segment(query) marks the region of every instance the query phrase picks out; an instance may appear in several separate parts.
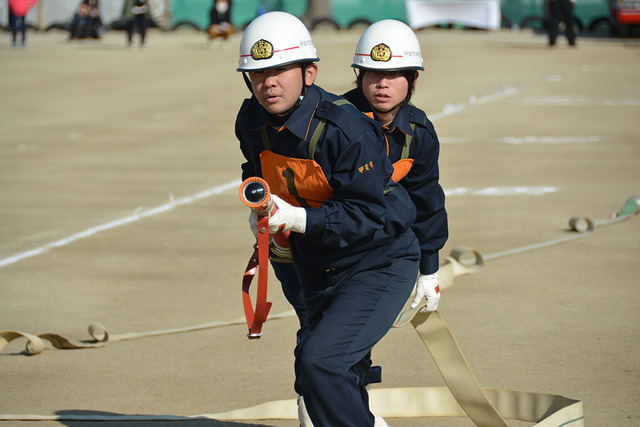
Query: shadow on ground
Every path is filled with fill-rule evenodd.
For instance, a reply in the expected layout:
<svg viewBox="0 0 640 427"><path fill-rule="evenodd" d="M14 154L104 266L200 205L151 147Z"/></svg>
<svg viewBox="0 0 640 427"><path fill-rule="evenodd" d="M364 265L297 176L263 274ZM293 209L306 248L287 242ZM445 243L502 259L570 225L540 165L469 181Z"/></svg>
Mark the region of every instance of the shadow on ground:
<svg viewBox="0 0 640 427"><path fill-rule="evenodd" d="M246 426L269 427L264 424L247 423L227 421L221 421L210 419L201 419L168 415L142 415L144 414L133 415L133 417L140 417L140 420L132 419L132 415L127 415L108 412L80 410L64 410L56 412L56 415L66 418L78 418L58 420L63 425L74 427L123 427L127 426L142 427L175 427L179 426L190 427L237 427ZM169 418L165 420L160 419L164 417ZM88 419L93 417L93 421Z"/></svg>

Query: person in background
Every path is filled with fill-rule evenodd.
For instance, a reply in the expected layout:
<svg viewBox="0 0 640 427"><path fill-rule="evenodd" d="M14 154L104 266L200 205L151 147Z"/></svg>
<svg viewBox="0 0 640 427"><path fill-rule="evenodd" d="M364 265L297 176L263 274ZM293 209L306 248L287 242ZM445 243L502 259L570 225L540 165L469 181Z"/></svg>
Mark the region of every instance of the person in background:
<svg viewBox="0 0 640 427"><path fill-rule="evenodd" d="M140 49L146 49L146 33L151 20L151 5L149 0L125 0L123 12L123 17L126 21L127 37L127 46L129 49L133 49L133 35L137 30L140 34Z"/></svg>
<svg viewBox="0 0 640 427"><path fill-rule="evenodd" d="M77 39L81 39L89 37L94 38L100 38L102 24L99 7L99 0L82 0L75 12L71 25L70 30L69 40Z"/></svg>
<svg viewBox="0 0 640 427"><path fill-rule="evenodd" d="M379 123L367 117L339 96L329 93L314 84L318 71L316 50L308 30L298 18L285 12L268 12L255 19L244 32L240 46L238 71L242 72L252 96L244 101L236 120L236 135L246 162L242 164L242 178L261 177L269 184L277 210L268 220L270 233L290 231L292 259L302 290L306 312L306 339L298 344L296 361L300 368L299 413L306 406L309 419L303 426L326 427L360 427L387 426L383 419L371 414L365 377L370 368L369 354L374 346L389 330L411 293L418 273L419 245L410 226L415 219L415 207L405 189L391 180L393 167L386 154L385 138Z"/></svg>
<svg viewBox="0 0 640 427"><path fill-rule="evenodd" d="M573 11L575 0L549 0L549 23L548 32L549 46L555 46L559 30L558 28L560 21L564 23L566 37L570 46L576 46L576 35L574 29L574 22Z"/></svg>
<svg viewBox="0 0 640 427"><path fill-rule="evenodd" d="M14 50L17 46L17 38L19 31L21 35L21 47L22 49L26 48L26 39L27 25L25 19L28 12L37 2L37 0L9 0L9 6L10 22L12 33L12 39L11 46Z"/></svg>
<svg viewBox="0 0 640 427"><path fill-rule="evenodd" d="M222 42L223 46L226 46L226 42L231 34L235 33L235 29L231 22L231 0L215 0L210 11L210 25L207 32L208 34L208 41L210 45L216 38L222 38Z"/></svg>
<svg viewBox="0 0 640 427"><path fill-rule="evenodd" d="M391 19L375 22L364 31L357 45L352 65L357 75L356 88L342 95L361 111L382 123L387 139L387 153L394 166L393 180L401 184L408 192L417 210L416 220L411 226L419 241L421 250L420 271L416 284L416 292L411 307L415 307L425 297L427 304L425 311L436 311L440 297L437 273L439 266L439 252L448 239L448 222L445 207L445 194L439 183L439 141L434 127L423 111L410 103L420 72L424 70L420 44L413 30L403 22Z"/></svg>

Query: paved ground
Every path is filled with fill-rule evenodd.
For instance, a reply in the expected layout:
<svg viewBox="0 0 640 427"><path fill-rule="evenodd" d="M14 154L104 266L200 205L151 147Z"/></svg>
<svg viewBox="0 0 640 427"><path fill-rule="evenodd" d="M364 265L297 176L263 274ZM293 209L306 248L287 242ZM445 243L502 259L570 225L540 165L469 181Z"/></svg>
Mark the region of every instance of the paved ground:
<svg viewBox="0 0 640 427"><path fill-rule="evenodd" d="M151 32L147 51L126 51L123 33L111 32L100 42L66 43L64 33L31 34L26 51L10 51L8 40L0 49L0 128L0 296L0 331L54 332L77 342L88 340L87 325L100 320L112 335L177 328L241 318L240 281L253 243L236 190L241 158L233 131L234 116L247 91L235 68L239 36L226 48L205 46L203 34ZM567 236L567 219L578 214L602 220L640 190L638 119L640 115L640 43L636 40L580 39L577 50L561 44L549 50L544 36L528 32L471 32L431 30L419 32L426 68L413 101L431 116L441 139L441 182L446 191L451 233L442 258L458 245L470 246L487 255ZM440 308L482 386L559 394L583 401L587 426L639 426L640 361L639 264L640 218L634 218L577 241L489 260L482 272L458 279L443 295ZM247 341L245 326L235 326L111 343L102 349L65 351L49 348L38 356L26 357L22 338L0 350L0 413L49 415L81 413L187 415L219 412L292 397L292 353L296 324L292 317L268 322L262 340ZM442 379L412 328L393 329L375 349L374 360L384 367L384 386L443 386ZM349 66L359 32L313 34L321 57L319 83L333 92L351 89L354 78ZM431 425L470 426L469 419L388 419L394 427ZM274 314L290 310L274 281L270 291ZM93 423L5 421L3 425L89 425ZM241 426L250 422L192 421L188 425ZM252 423L267 426L294 426L297 422L272 420ZM140 422L135 425L173 425L177 422Z"/></svg>

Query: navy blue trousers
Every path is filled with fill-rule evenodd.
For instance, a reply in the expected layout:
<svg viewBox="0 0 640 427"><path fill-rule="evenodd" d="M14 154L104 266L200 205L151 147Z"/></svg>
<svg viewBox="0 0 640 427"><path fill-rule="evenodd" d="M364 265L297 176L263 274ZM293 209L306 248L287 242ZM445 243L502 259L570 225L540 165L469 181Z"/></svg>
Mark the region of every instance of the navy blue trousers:
<svg viewBox="0 0 640 427"><path fill-rule="evenodd" d="M20 17L11 13L10 16L10 22L12 33L12 42L15 43L17 42L17 36L19 32L22 38L21 40L24 44L26 41L26 34L27 26L26 21L24 16Z"/></svg>
<svg viewBox="0 0 640 427"><path fill-rule="evenodd" d="M373 346L384 337L411 294L419 269L419 246L413 231L408 231L384 247L372 251L361 261L355 265L340 271L322 274L299 274L305 295L306 311L306 335L298 355L302 385L302 392L309 415L315 427L373 427L375 418L369 409L368 393L365 387L365 377L371 366L370 356Z"/></svg>
<svg viewBox="0 0 640 427"><path fill-rule="evenodd" d="M297 332L296 337L296 346L294 352L294 369L295 375L294 388L298 395L302 395L302 381L300 365L300 353L308 334L306 318L306 307L304 299L304 295L293 263L270 262L274 272L281 284L284 295L296 312L299 322L300 327Z"/></svg>
<svg viewBox="0 0 640 427"><path fill-rule="evenodd" d="M280 282L282 287L283 293L296 312L300 326L296 335L296 345L294 351L294 370L295 374L294 389L298 395L303 395L302 382L302 376L300 366L300 353L304 345L308 332L306 317L306 307L304 299L304 294L293 263L287 263L272 261L271 265L276 277ZM365 376L365 385L373 383L380 383L382 380L380 366L372 366L371 355L367 356L370 368ZM272 258L276 254L271 253Z"/></svg>
<svg viewBox="0 0 640 427"><path fill-rule="evenodd" d="M132 19L127 23L127 37L128 43L132 43L133 36L136 30L140 32L140 44L144 44L146 36L146 31L149 24L149 21L145 14L141 14L139 15L134 15Z"/></svg>

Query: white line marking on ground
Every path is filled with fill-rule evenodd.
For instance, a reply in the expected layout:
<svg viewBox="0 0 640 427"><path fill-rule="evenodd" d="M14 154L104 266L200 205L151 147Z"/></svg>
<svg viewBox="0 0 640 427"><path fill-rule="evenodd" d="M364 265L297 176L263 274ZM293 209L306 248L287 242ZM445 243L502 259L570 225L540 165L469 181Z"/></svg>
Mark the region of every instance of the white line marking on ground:
<svg viewBox="0 0 640 427"><path fill-rule="evenodd" d="M458 104L452 104L450 103L446 105L443 111L428 116L432 121L454 114L474 105L482 104L500 99L512 95L521 91L520 88L513 86L505 86L499 91L493 94L480 96L479 98L472 94L469 98L469 102Z"/></svg>
<svg viewBox="0 0 640 427"><path fill-rule="evenodd" d="M462 195L469 196L501 196L524 195L540 196L548 193L552 193L558 190L554 187L489 187L482 189L474 190L464 187L459 187L457 188L444 190L446 196L458 196Z"/></svg>
<svg viewBox="0 0 640 427"><path fill-rule="evenodd" d="M617 71L621 70L621 67L617 65L602 65L598 64L600 65L582 65L580 69L584 72L606 72Z"/></svg>
<svg viewBox="0 0 640 427"><path fill-rule="evenodd" d="M475 143L504 143L516 145L525 144L587 144L601 141L601 137L597 136L570 136L566 137L548 136L527 136L523 137L504 137L500 139L486 140L480 140L476 138L451 138L443 137L439 138L440 144L452 144Z"/></svg>
<svg viewBox="0 0 640 427"><path fill-rule="evenodd" d="M133 215L91 228L85 230L70 236L45 245L4 259L0 260L0 268L34 256L42 254L53 248L64 246L84 238L89 237L103 231L109 230L124 225L129 224L144 218L149 217L172 210L176 207L192 203L194 202L228 190L237 188L242 181L235 180L234 181L215 187L192 196L174 200L172 194L170 202L152 209L145 210L140 207L135 210Z"/></svg>
<svg viewBox="0 0 640 427"><path fill-rule="evenodd" d="M544 136L540 137L530 136L521 138L511 137L503 137L502 142L513 144L556 144L579 143L589 143L598 142L602 139L598 136L578 137L558 137Z"/></svg>
<svg viewBox="0 0 640 427"><path fill-rule="evenodd" d="M525 98L522 102L523 105L530 106L611 106L640 106L640 99L622 99L614 100L610 99L598 100L590 100L585 96L530 96Z"/></svg>

